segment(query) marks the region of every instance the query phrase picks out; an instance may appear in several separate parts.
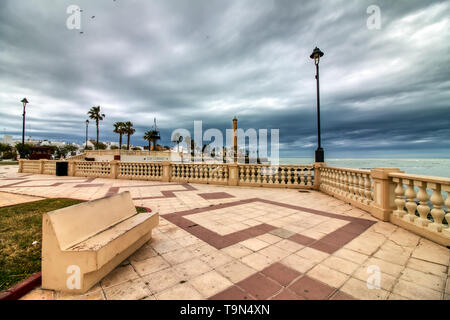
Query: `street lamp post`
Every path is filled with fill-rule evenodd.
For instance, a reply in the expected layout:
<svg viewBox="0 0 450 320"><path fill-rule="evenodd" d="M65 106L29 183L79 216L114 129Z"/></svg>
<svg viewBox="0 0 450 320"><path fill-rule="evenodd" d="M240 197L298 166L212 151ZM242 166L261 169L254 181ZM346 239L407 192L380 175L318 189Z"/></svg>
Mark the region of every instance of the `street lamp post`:
<svg viewBox="0 0 450 320"><path fill-rule="evenodd" d="M29 103L27 99L25 98L24 97L21 101L23 105L23 122L22 139L21 153L20 157L23 158L24 158L24 149L25 131L25 123L26 109L26 105Z"/></svg>
<svg viewBox="0 0 450 320"><path fill-rule="evenodd" d="M321 146L321 140L320 117L320 107L319 84L319 64L320 58L325 54L317 47L315 47L315 48L310 56L311 59L313 59L316 67L316 74L315 79L316 77L317 95L317 117L318 139L318 147L316 151L315 152L315 162L324 162L324 151L322 147Z"/></svg>
<svg viewBox="0 0 450 320"><path fill-rule="evenodd" d="M86 120L86 139L85 150L87 149L88 137L88 128L89 120Z"/></svg>

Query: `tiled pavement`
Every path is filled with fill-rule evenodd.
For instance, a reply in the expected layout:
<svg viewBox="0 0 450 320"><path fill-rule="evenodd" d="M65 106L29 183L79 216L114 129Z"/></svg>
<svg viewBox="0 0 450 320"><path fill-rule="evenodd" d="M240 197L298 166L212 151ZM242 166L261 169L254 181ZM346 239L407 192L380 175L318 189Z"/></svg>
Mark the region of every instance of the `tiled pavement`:
<svg viewBox="0 0 450 320"><path fill-rule="evenodd" d="M365 212L319 192L300 192L296 190L221 186L194 184L173 184L157 182L65 177L19 174L14 170L5 171L0 167L0 193L43 197L67 197L88 200L127 190L131 192L136 205L148 207L160 214L160 226L153 231L153 239L125 261L85 295L78 296L38 289L31 292L23 299L300 299L450 299L449 261L450 250L388 223L378 221ZM368 284L377 270L381 271L380 288L369 289Z"/></svg>

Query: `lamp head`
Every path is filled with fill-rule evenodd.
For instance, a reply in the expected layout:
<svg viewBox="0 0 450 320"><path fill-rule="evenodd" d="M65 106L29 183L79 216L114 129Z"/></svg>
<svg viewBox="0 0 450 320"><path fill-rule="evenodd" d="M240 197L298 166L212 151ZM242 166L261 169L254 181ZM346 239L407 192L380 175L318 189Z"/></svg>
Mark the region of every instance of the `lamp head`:
<svg viewBox="0 0 450 320"><path fill-rule="evenodd" d="M318 64L320 59L324 54L318 47L315 47L315 48L310 56L310 58L314 60L315 64Z"/></svg>

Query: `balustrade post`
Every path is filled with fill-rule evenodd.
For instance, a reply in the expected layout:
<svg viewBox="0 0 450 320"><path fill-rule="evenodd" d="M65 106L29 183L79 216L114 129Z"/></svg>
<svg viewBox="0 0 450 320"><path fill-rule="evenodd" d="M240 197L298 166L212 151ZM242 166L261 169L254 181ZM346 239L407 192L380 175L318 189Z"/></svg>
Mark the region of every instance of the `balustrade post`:
<svg viewBox="0 0 450 320"><path fill-rule="evenodd" d="M23 172L23 168L24 162L26 160L22 159L19 159L19 166L18 173L22 173Z"/></svg>
<svg viewBox="0 0 450 320"><path fill-rule="evenodd" d="M39 174L43 174L44 173L45 165L45 161L48 161L45 159L40 159L39 162Z"/></svg>
<svg viewBox="0 0 450 320"><path fill-rule="evenodd" d="M119 161L115 160L111 161L110 162L110 178L113 179L117 179L119 171Z"/></svg>
<svg viewBox="0 0 450 320"><path fill-rule="evenodd" d="M162 161L162 166L163 170L162 175L162 182L170 182L171 180L172 171L171 162L165 161L163 163Z"/></svg>
<svg viewBox="0 0 450 320"><path fill-rule="evenodd" d="M68 176L75 176L75 161L68 161Z"/></svg>
<svg viewBox="0 0 450 320"><path fill-rule="evenodd" d="M399 173L404 173L397 168L376 168L372 169L370 175L373 180L373 188L374 192L372 208L371 206L370 210L371 214L377 218L383 221L389 221L390 215L395 207L394 199L394 191L395 185L390 182L389 174L394 172Z"/></svg>
<svg viewBox="0 0 450 320"><path fill-rule="evenodd" d="M228 179L228 185L231 186L237 186L239 183L239 165L236 163L231 163L227 164L229 172Z"/></svg>
<svg viewBox="0 0 450 320"><path fill-rule="evenodd" d="M313 166L314 168L314 180L313 189L319 190L321 182L320 175L320 168L326 166L326 163L324 162L315 162Z"/></svg>

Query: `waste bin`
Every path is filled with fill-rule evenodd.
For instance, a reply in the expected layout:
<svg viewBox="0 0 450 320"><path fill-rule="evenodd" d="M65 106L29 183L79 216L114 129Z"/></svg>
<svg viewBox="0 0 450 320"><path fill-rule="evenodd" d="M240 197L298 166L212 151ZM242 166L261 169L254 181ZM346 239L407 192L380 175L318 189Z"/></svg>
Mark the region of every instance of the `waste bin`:
<svg viewBox="0 0 450 320"><path fill-rule="evenodd" d="M68 174L68 162L66 161L59 161L57 162L56 163L56 176L67 176Z"/></svg>

